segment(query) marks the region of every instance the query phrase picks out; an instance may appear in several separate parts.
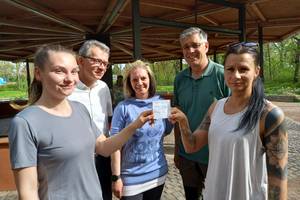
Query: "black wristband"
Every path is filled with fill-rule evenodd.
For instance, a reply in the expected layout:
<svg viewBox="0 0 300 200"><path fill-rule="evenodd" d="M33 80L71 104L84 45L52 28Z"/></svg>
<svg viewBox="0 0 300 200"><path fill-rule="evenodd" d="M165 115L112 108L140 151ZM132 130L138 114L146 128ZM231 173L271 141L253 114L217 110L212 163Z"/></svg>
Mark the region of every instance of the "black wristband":
<svg viewBox="0 0 300 200"><path fill-rule="evenodd" d="M114 182L116 182L119 178L120 180L120 175L112 175L111 177L111 181Z"/></svg>

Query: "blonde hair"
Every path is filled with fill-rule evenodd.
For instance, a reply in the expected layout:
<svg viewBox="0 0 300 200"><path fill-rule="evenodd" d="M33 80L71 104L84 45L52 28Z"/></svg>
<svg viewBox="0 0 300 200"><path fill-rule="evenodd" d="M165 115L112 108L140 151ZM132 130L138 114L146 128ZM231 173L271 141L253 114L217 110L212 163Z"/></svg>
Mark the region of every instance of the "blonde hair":
<svg viewBox="0 0 300 200"><path fill-rule="evenodd" d="M132 87L130 79L131 72L138 68L143 69L146 71L149 77L150 82L149 85L149 91L148 89L149 94L149 98L154 96L156 93L156 83L154 75L150 67L150 64L141 60L136 60L135 62L131 63L129 63L129 67L127 68L125 73L123 91L124 89L124 94L125 98L135 97L136 96L135 92Z"/></svg>

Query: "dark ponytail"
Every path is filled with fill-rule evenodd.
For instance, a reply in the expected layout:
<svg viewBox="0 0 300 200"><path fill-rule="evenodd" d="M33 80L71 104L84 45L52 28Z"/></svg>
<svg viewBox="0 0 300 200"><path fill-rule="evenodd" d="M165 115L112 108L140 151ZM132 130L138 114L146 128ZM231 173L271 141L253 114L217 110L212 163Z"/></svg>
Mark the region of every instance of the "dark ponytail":
<svg viewBox="0 0 300 200"><path fill-rule="evenodd" d="M243 115L241 120L236 130L239 130L245 128L247 132L254 128L261 116L263 110L266 103L264 91L264 87L261 79L259 76L254 80L252 88L252 93L249 101L247 110L246 111ZM229 46L229 47L225 55L224 63L224 65L229 54L236 54L238 55L243 54L250 54L253 58L255 67L259 67L259 52L256 47L257 47L257 43L253 43L241 42L243 43L239 43Z"/></svg>
<svg viewBox="0 0 300 200"><path fill-rule="evenodd" d="M253 84L252 94L249 101L248 107L246 111L243 115L238 127L237 130L244 128L245 128L247 132L254 128L260 118L261 115L265 104L265 98L264 89L262 81L260 77L257 77Z"/></svg>

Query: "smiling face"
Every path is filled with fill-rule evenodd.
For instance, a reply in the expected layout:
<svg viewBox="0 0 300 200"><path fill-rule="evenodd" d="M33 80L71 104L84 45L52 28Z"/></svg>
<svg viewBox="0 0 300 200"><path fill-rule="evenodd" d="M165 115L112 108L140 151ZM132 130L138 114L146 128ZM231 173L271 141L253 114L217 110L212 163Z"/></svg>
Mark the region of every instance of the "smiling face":
<svg viewBox="0 0 300 200"><path fill-rule="evenodd" d="M94 46L90 48L90 49L87 57L80 57L78 60L80 67L80 80L88 87L95 83L98 80L102 78L105 73L107 69L107 65L103 63L108 63L109 55L104 51L98 47ZM102 60L101 61L101 62L98 61Z"/></svg>
<svg viewBox="0 0 300 200"><path fill-rule="evenodd" d="M146 70L142 68L137 68L133 70L132 70L130 74L130 80L131 86L135 93L135 97L139 99L146 99L149 97L149 93L150 79L148 74Z"/></svg>
<svg viewBox="0 0 300 200"><path fill-rule="evenodd" d="M50 99L63 99L68 96L72 93L78 80L78 66L75 58L72 54L64 52L60 52L48 51L48 60L43 67L35 67L35 78L41 82L43 90L42 91L42 95Z"/></svg>
<svg viewBox="0 0 300 200"><path fill-rule="evenodd" d="M189 65L190 67L194 68L205 67L207 63L208 59L206 55L208 48L209 47L208 42L201 40L201 39L198 33L196 33L181 39L181 45L183 52L183 54L184 58Z"/></svg>
<svg viewBox="0 0 300 200"><path fill-rule="evenodd" d="M257 77L259 74L259 67L255 65L254 59L251 54L247 53L242 53L244 54L229 54L226 59L225 61L224 68L224 75L227 86L231 89L232 93L246 93L251 95L252 91L252 86L254 81Z"/></svg>

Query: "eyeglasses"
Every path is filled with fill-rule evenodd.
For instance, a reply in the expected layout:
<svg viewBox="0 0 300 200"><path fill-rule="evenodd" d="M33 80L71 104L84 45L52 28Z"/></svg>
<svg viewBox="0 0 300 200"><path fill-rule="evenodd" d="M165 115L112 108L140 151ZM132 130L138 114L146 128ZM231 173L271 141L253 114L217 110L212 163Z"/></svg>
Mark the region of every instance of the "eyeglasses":
<svg viewBox="0 0 300 200"><path fill-rule="evenodd" d="M228 49L234 49L239 47L243 47L256 49L258 47L258 43L252 42L240 42L236 43L233 44L229 45L228 44Z"/></svg>
<svg viewBox="0 0 300 200"><path fill-rule="evenodd" d="M198 49L204 42L200 42L202 43L193 43L189 45L185 45L183 46L183 50L189 50L190 48L194 49Z"/></svg>
<svg viewBox="0 0 300 200"><path fill-rule="evenodd" d="M95 64L104 65L102 66L106 67L110 64L109 63L100 59L95 58L87 56L82 56L83 58L88 59L91 64Z"/></svg>

